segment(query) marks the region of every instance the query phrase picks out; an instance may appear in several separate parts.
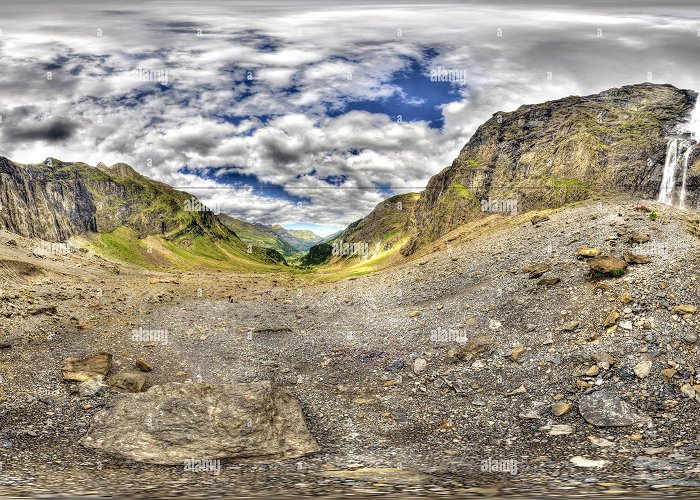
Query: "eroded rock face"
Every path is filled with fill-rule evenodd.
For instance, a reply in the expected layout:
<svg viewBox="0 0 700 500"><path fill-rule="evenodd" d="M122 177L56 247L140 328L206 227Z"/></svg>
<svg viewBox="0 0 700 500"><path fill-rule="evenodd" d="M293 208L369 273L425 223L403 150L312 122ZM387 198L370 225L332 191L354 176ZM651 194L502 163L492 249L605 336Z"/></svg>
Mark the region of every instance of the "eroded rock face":
<svg viewBox="0 0 700 500"><path fill-rule="evenodd" d="M182 464L185 460L227 458L265 462L304 456L320 451L319 445L306 427L300 404L296 398L284 388L274 386L268 381L241 384L225 385L171 383L152 387L145 393L121 396L96 415L88 432L80 441L82 445L141 462L164 464Z"/></svg>
<svg viewBox="0 0 700 500"><path fill-rule="evenodd" d="M614 394L606 391L597 391L589 394L585 394L580 398L578 406L582 417L589 423L598 427L617 427L626 426L645 421L647 417L635 407L620 398Z"/></svg>
<svg viewBox="0 0 700 500"><path fill-rule="evenodd" d="M539 104L525 105L512 112L499 112L479 127L452 164L431 178L426 188L421 194L414 211L414 235L401 252L406 255L435 240L460 225L482 216L481 200L511 200L517 196L517 212L522 213L528 210L560 206L570 202L585 199L595 193L627 192L647 197L656 197L661 181L668 137L675 125L687 118L697 99L697 93L671 86L646 83L615 88L591 96L572 96ZM699 200L698 175L694 174L688 178L688 195L693 205ZM692 155L691 162L695 165L700 157L700 151Z"/></svg>
<svg viewBox="0 0 700 500"><path fill-rule="evenodd" d="M112 355L108 353L99 353L83 358L72 357L65 359L62 373L64 380L71 381L77 381L82 382L91 379L97 379L102 380L109 372L111 367Z"/></svg>

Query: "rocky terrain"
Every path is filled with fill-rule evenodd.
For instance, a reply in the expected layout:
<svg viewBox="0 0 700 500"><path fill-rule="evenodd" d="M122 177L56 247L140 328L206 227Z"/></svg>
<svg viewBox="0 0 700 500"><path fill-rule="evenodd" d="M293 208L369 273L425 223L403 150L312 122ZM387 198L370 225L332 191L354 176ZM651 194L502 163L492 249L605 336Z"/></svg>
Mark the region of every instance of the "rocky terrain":
<svg viewBox="0 0 700 500"><path fill-rule="evenodd" d="M270 272L253 274L199 271L159 272L108 261L91 251L51 248L36 252L38 241L11 233L0 233L0 375L1 379L0 486L4 495L104 494L137 496L228 496L399 493L405 495L483 496L500 494L597 496L688 495L700 486L698 435L698 277L700 216L635 198L618 197L574 203L561 208L510 216L497 214L473 220L420 249L404 263L378 273L328 283L317 280L317 273ZM284 460L221 459L219 469L145 463L126 458L116 432L132 397L160 403L160 415L176 415L179 420L161 422L141 437L181 443L189 430L186 406L163 410L170 393L206 394L223 384L255 384L265 380L298 400L303 420L321 451ZM94 432L112 433L109 447L93 447L83 438ZM80 381L87 368L97 371L99 383ZM88 367L85 358L106 352Z"/></svg>

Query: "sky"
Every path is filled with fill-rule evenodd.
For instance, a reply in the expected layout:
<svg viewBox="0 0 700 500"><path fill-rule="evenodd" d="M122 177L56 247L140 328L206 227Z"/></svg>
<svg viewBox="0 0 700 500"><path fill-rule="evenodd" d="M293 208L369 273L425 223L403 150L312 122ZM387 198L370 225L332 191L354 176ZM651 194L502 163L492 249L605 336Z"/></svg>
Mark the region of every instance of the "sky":
<svg viewBox="0 0 700 500"><path fill-rule="evenodd" d="M588 95L613 87L649 81L700 90L700 7L689 2L603 1L572 3L548 1L402 2L261 1L193 2L26 2L12 4L12 0L0 4L0 155L21 163L38 163L49 157L90 164L126 162L143 174L193 194L210 207L245 220L314 230L325 236L368 214L376 204L394 194L422 190L430 177L451 163L479 125L497 112L571 95Z"/></svg>

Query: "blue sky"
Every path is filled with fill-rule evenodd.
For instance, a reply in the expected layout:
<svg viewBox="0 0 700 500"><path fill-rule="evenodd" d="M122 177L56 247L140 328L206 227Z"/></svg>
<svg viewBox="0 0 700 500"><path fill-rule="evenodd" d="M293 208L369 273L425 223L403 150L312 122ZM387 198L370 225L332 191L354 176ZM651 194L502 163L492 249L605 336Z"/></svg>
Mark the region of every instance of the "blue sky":
<svg viewBox="0 0 700 500"><path fill-rule="evenodd" d="M638 1L633 9L596 0L583 5L549 2L446 2L438 8L417 2L354 2L351 8L330 1L202 2L169 7L164 3L125 2L101 7L77 0L59 11L41 6L4 4L0 25L4 68L0 76L0 154L24 163L39 162L48 156L91 164L125 162L143 174L181 188L241 219L291 227L316 227L321 232L333 232L369 213L376 204L392 194L422 190L430 177L450 164L478 126L495 113L573 94L586 95L614 87L648 80L697 90L700 73L697 45L698 9L689 2L674 2L673 8Z"/></svg>

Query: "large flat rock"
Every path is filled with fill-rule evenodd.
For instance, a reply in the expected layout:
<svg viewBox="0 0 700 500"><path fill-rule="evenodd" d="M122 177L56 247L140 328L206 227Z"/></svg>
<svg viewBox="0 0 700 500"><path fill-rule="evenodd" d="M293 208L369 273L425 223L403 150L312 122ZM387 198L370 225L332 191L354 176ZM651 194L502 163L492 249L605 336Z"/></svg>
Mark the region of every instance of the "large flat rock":
<svg viewBox="0 0 700 500"><path fill-rule="evenodd" d="M584 394L580 399L578 405L580 414L589 423L598 427L620 427L642 422L647 421L648 417L634 406L618 397L614 394L606 391L597 391L588 394Z"/></svg>
<svg viewBox="0 0 700 500"><path fill-rule="evenodd" d="M300 404L288 390L273 385L268 381L231 385L189 384L172 383L151 387L147 392L133 395L120 395L103 410L95 415L88 433L79 441L82 445L141 462L164 464L182 464L185 460L227 458L263 462L300 457L320 451L319 445L306 427Z"/></svg>

